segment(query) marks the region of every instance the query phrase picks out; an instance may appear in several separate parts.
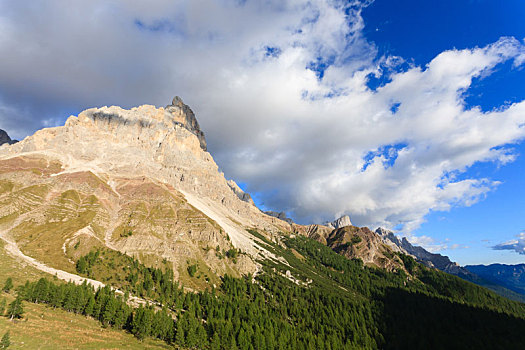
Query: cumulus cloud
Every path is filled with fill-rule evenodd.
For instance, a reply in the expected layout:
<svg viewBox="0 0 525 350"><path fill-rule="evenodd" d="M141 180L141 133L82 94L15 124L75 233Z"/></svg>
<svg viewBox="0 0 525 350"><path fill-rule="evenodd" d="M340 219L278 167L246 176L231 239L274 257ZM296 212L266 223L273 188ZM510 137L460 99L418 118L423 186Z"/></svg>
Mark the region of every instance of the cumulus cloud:
<svg viewBox="0 0 525 350"><path fill-rule="evenodd" d="M516 252L522 255L525 255L525 231L524 231L520 233L520 234L516 236L518 238L502 243L498 244L492 247L492 249L497 250L508 250Z"/></svg>
<svg viewBox="0 0 525 350"><path fill-rule="evenodd" d="M463 172L476 162L508 163L516 157L509 145L519 142L525 137L525 101L488 112L466 107L464 96L474 78L489 75L498 64L511 60L518 69L524 64L525 46L515 38L505 38L485 47L445 51L423 67L408 65L402 57L377 57L377 49L364 38L361 11L367 2L318 0L254 1L158 1L151 3L95 0L84 3L36 0L29 3L0 0L0 125L19 138L42 126L66 117L69 112L89 107L116 104L129 107L145 103L164 105L177 93L194 109L208 140L210 151L226 175L246 184L248 191L257 192L267 208L286 211L301 222L318 222L348 213L357 225L394 227L400 225L407 231L417 228L430 210L448 210L454 206L472 205L498 186L498 182L488 178L467 178ZM373 90L366 86L372 76L387 78L388 83Z"/></svg>

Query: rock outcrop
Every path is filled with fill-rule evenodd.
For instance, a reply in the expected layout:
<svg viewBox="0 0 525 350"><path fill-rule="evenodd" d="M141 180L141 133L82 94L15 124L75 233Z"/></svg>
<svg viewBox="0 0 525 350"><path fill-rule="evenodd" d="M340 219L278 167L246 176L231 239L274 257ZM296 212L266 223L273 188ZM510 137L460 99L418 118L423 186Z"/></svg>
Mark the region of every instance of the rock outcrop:
<svg viewBox="0 0 525 350"><path fill-rule="evenodd" d="M230 180L227 182L232 191L236 194L238 198L245 202L255 205L251 196L247 193L242 190L233 180Z"/></svg>
<svg viewBox="0 0 525 350"><path fill-rule="evenodd" d="M264 213L270 216L277 218L286 222L290 224L293 224L293 220L287 217L286 213L284 212L266 211L264 211Z"/></svg>
<svg viewBox="0 0 525 350"><path fill-rule="evenodd" d="M390 271L404 270L404 266L400 258L394 253L395 251L377 234L366 227L358 227L351 225L344 225L338 228L334 228L324 225L314 225L304 226L293 224L292 226L294 233L300 234L317 241L329 247L337 253L351 259L361 259L365 265L384 268ZM337 224L346 224L350 218L343 218Z"/></svg>
<svg viewBox="0 0 525 350"><path fill-rule="evenodd" d="M332 228L332 229L336 229L341 228L347 226L352 226L352 223L349 216L348 215L344 215L334 221L325 223L325 225Z"/></svg>
<svg viewBox="0 0 525 350"><path fill-rule="evenodd" d="M204 134L201 130L194 113L190 107L184 103L180 97L177 96L172 99L172 104L166 106L166 110L174 117L175 121L192 133L197 136L200 143L201 148L205 151L207 150L207 146Z"/></svg>
<svg viewBox="0 0 525 350"><path fill-rule="evenodd" d="M1 129L0 130L0 146L4 144L6 144L10 145L19 142L16 140L12 140L7 133L7 132Z"/></svg>

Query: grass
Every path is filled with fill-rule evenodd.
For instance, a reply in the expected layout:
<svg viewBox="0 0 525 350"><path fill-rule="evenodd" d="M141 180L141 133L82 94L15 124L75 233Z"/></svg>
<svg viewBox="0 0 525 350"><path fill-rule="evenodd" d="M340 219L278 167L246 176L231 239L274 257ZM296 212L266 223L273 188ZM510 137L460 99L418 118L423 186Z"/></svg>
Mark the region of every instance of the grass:
<svg viewBox="0 0 525 350"><path fill-rule="evenodd" d="M12 278L15 285L23 284L27 281L35 281L42 277L50 278L52 275L42 272L31 266L14 258L7 254L4 248L6 243L2 240L0 240L0 281L1 287L4 283L7 278L10 277Z"/></svg>
<svg viewBox="0 0 525 350"><path fill-rule="evenodd" d="M163 342L147 339L141 342L132 335L122 331L101 327L99 322L91 318L38 304L23 302L24 312L23 319L10 321L7 317L0 317L0 336L9 330L11 343L10 349L167 349L172 348ZM9 304L15 296L2 293L0 297L6 297Z"/></svg>
<svg viewBox="0 0 525 350"><path fill-rule="evenodd" d="M151 339L147 339L141 342L131 335L123 331L102 328L99 322L91 318L38 304L24 302L24 316L22 320L12 321L5 317L0 316L0 337L8 331L10 332L11 345L8 349L168 349L173 348L162 342ZM27 281L35 281L42 277L53 278L48 274L40 271L8 255L4 249L5 243L0 239L0 289L8 277L12 278L15 286L23 284ZM14 298L13 290L10 294L0 293L0 299L5 297L8 305Z"/></svg>

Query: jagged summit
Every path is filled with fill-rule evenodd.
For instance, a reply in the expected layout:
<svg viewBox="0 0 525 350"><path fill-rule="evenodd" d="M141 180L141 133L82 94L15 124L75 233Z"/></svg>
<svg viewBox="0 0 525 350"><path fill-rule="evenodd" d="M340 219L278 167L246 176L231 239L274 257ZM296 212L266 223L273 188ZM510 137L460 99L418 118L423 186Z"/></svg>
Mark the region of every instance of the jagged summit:
<svg viewBox="0 0 525 350"><path fill-rule="evenodd" d="M1 129L0 130L0 146L4 144L9 144L9 145L19 142L16 140L12 140L7 133L7 132Z"/></svg>
<svg viewBox="0 0 525 350"><path fill-rule="evenodd" d="M179 96L175 96L172 101L172 105L167 105L165 109L174 117L177 122L181 123L181 125L191 132L197 136L200 142L201 148L205 151L207 150L207 146L204 134L201 130L197 120L194 113L190 107L183 102Z"/></svg>
<svg viewBox="0 0 525 350"><path fill-rule="evenodd" d="M352 223L349 216L348 215L344 215L339 218L331 222L329 222L325 223L325 225L333 229L338 229L347 226L352 226Z"/></svg>

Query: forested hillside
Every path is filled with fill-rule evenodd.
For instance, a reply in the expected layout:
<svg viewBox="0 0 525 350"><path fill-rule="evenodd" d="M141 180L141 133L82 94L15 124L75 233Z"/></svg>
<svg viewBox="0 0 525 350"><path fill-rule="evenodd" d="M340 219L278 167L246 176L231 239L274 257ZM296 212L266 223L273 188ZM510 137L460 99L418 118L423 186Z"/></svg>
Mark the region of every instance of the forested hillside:
<svg viewBox="0 0 525 350"><path fill-rule="evenodd" d="M149 268L126 256L116 255L114 263L118 266L118 256L130 260L129 268L120 271L124 274L110 282L125 291L125 295L117 294L108 287L96 291L88 285L59 284L45 279L19 287L19 296L27 302L41 303L98 319L103 326L126 330L140 339L154 337L182 347L208 349L327 349L471 348L510 349L525 347L525 305L501 297L487 290L453 276L427 268L405 255L400 255L405 268L393 272L364 266L359 259L350 260L333 252L330 248L304 237L284 238L281 244L272 243L259 234L266 248L286 260L263 260L263 271L255 277L233 278L225 275L219 286L199 292L188 292L173 279L173 272L168 268ZM76 264L80 272L96 278L107 262L101 258L109 254L91 253ZM127 304L128 292L140 294L152 303L148 306L133 307Z"/></svg>

